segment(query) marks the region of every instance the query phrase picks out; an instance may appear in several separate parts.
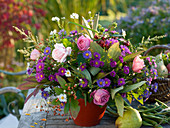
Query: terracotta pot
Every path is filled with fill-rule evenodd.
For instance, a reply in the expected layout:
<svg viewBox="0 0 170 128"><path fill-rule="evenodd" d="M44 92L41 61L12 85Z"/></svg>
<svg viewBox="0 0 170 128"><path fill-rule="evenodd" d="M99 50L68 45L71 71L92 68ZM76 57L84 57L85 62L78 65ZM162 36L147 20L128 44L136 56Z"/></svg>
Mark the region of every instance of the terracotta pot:
<svg viewBox="0 0 170 128"><path fill-rule="evenodd" d="M86 106L85 107L85 103L84 99L78 99L80 107L80 110L76 119L73 119L75 124L81 126L83 126L87 127L94 126L100 123L100 121L104 115L106 109L106 105L102 107L102 108L97 105L93 103L93 100L90 104L88 101Z"/></svg>

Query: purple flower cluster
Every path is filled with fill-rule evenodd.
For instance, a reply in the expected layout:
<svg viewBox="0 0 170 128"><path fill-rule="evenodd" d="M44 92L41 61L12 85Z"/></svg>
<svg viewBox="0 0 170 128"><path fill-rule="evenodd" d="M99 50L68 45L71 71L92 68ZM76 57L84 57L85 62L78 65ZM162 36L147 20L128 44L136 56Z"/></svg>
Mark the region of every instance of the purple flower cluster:
<svg viewBox="0 0 170 128"><path fill-rule="evenodd" d="M39 72L44 70L44 68L45 64L43 63L38 63L36 66L36 71Z"/></svg>
<svg viewBox="0 0 170 128"><path fill-rule="evenodd" d="M120 45L121 51L122 49L121 55L124 56L127 54L125 53L131 54L131 53L127 46L123 45Z"/></svg>
<svg viewBox="0 0 170 128"><path fill-rule="evenodd" d="M85 86L86 88L88 83L87 79L84 78L83 80L82 78L79 85L84 88Z"/></svg>
<svg viewBox="0 0 170 128"><path fill-rule="evenodd" d="M113 61L113 59L110 59L110 65L112 68L116 67L117 63L116 61Z"/></svg>
<svg viewBox="0 0 170 128"><path fill-rule="evenodd" d="M102 79L97 80L97 85L100 87L109 87L111 83L110 79L106 78Z"/></svg>
<svg viewBox="0 0 170 128"><path fill-rule="evenodd" d="M118 80L118 84L119 86L123 86L125 83L125 79L123 78L119 78Z"/></svg>
<svg viewBox="0 0 170 128"><path fill-rule="evenodd" d="M102 61L100 61L101 55L99 53L95 52L94 53L93 55L94 57L95 58L90 60L90 65L97 68L102 67L104 66L104 62Z"/></svg>
<svg viewBox="0 0 170 128"><path fill-rule="evenodd" d="M81 71L84 71L86 68L86 64L85 63L80 66Z"/></svg>
<svg viewBox="0 0 170 128"><path fill-rule="evenodd" d="M129 67L128 66L125 66L124 65L123 70L125 74L129 74Z"/></svg>
<svg viewBox="0 0 170 128"><path fill-rule="evenodd" d="M36 73L36 79L39 83L40 82L44 79L45 79L45 75L42 73Z"/></svg>
<svg viewBox="0 0 170 128"><path fill-rule="evenodd" d="M59 75L64 76L66 71L67 70L63 67L61 67L60 69L59 67L58 74Z"/></svg>

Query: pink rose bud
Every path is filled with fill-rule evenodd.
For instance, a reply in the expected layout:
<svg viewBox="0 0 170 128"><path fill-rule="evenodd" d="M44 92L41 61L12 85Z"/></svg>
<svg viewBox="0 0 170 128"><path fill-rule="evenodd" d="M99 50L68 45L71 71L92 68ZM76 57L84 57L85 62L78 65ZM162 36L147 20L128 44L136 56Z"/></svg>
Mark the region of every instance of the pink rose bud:
<svg viewBox="0 0 170 128"><path fill-rule="evenodd" d="M40 56L40 52L36 49L35 49L31 52L30 59L35 60L39 58Z"/></svg>
<svg viewBox="0 0 170 128"><path fill-rule="evenodd" d="M139 73L141 73L141 71L145 65L144 64L144 60L139 58L142 56L138 55L140 56L136 56L133 61L132 68L133 71Z"/></svg>
<svg viewBox="0 0 170 128"><path fill-rule="evenodd" d="M100 89L93 91L90 96L93 96L94 99L93 100L94 104L98 105L102 105L103 106L109 101L110 95L108 91L104 89Z"/></svg>
<svg viewBox="0 0 170 128"><path fill-rule="evenodd" d="M87 38L82 35L82 36L79 37L77 41L77 45L80 51L85 51L89 49L90 45L91 39Z"/></svg>

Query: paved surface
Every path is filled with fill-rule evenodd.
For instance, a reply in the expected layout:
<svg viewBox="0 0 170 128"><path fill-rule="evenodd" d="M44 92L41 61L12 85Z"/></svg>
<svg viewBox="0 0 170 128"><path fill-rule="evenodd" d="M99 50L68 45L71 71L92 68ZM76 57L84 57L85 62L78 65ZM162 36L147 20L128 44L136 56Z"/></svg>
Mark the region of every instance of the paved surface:
<svg viewBox="0 0 170 128"><path fill-rule="evenodd" d="M20 119L19 123L18 128L29 128L34 126L36 128L86 128L88 127L84 127L76 126L73 121L74 120L70 120L67 122L64 120L68 117L64 116L60 116L56 115L54 116L52 111L48 112L50 113L43 112L45 111L40 112L39 109L40 108L36 108L37 104L38 106L39 107L44 104L44 102L41 97L40 92L36 97L32 97L24 106L23 113ZM92 127L89 128L115 128L114 122L115 124L115 120L114 118L109 116L110 115L105 114L101 121L99 125ZM164 125L164 128L170 128L170 126L168 125ZM143 126L140 128L153 128L151 127L143 127ZM47 119L46 121L42 121L41 119ZM29 92L30 93L32 90L29 91ZM62 114L62 112L59 113Z"/></svg>

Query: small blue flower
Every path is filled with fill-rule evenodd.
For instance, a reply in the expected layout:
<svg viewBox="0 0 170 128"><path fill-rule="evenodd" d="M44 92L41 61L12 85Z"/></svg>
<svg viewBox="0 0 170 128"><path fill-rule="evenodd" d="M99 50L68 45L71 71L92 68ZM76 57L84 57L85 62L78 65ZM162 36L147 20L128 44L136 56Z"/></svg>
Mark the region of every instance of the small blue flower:
<svg viewBox="0 0 170 128"><path fill-rule="evenodd" d="M99 79L97 82L98 86L100 87L104 87L105 85L105 80L103 79Z"/></svg>
<svg viewBox="0 0 170 128"><path fill-rule="evenodd" d="M83 57L86 59L88 59L92 57L92 55L90 51L86 51L83 53Z"/></svg>
<svg viewBox="0 0 170 128"><path fill-rule="evenodd" d="M48 55L52 52L51 51L50 47L46 47L44 50L44 54L47 55Z"/></svg>

